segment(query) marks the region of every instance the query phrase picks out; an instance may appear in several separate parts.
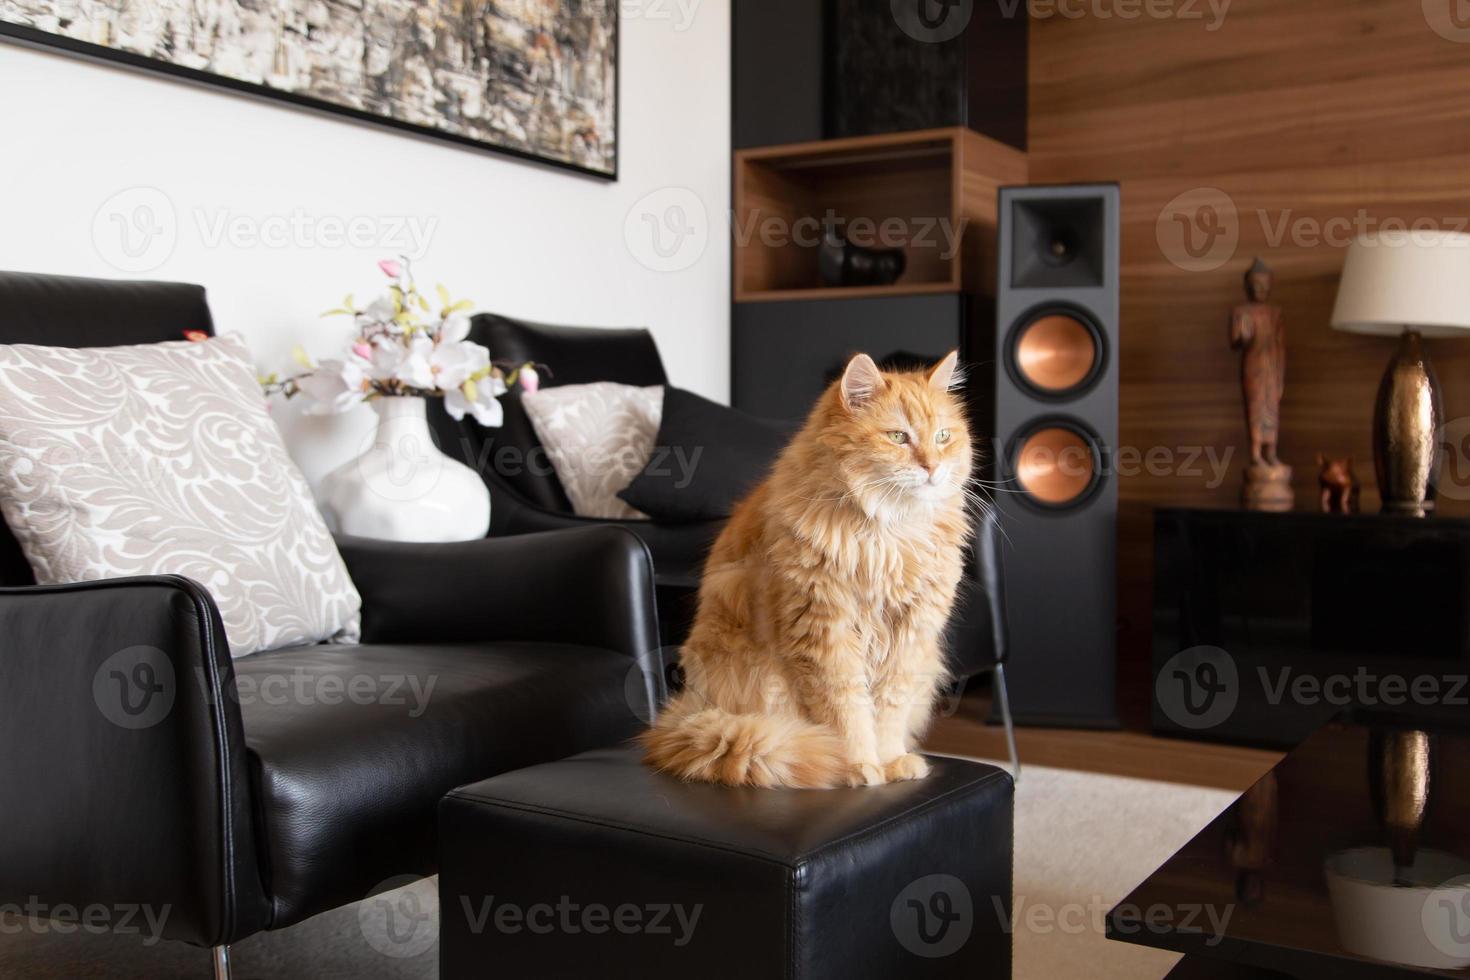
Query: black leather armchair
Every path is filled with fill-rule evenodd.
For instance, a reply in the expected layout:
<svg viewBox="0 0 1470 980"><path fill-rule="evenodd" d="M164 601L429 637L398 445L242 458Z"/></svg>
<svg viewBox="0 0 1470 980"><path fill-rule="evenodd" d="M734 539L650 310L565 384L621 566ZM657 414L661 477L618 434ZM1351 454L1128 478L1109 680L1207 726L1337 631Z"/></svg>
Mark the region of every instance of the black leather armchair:
<svg viewBox="0 0 1470 980"><path fill-rule="evenodd" d="M681 625L691 614L690 597L699 580L705 558L724 521L671 524L648 520L610 521L577 517L515 391L504 397L505 420L499 429L485 429L469 418L456 424L439 408L430 416L443 451L462 459L482 475L492 494L491 534L495 536L611 524L629 529L647 545L653 558L666 643L682 640ZM488 347L496 361L548 364L553 374L542 383L560 385L610 381L637 386L664 385L668 380L652 334L643 329L597 329L545 325L492 314L474 316L471 339Z"/></svg>
<svg viewBox="0 0 1470 980"><path fill-rule="evenodd" d="M435 871L435 805L453 786L629 738L662 694L651 565L644 543L621 528L599 527L447 545L410 545L347 539L339 545L364 602L361 646L306 646L230 660L217 609L205 589L182 577L160 576L38 588L8 528L0 537L0 796L0 903L167 910L164 937L215 949L217 975L228 975L228 944L361 898L389 877ZM110 282L0 273L0 342L94 345L176 340L184 329L212 329L202 288L176 284Z"/></svg>

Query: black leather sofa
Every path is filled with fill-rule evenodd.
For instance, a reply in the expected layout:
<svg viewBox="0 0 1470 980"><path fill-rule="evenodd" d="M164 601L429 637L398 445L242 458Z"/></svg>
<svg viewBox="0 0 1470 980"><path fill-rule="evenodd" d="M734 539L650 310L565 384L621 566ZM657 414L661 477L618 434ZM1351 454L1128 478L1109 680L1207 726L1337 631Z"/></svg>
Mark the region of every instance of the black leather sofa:
<svg viewBox="0 0 1470 980"><path fill-rule="evenodd" d="M164 937L214 949L217 974L228 975L228 944L364 897L386 878L435 872L435 810L442 796L457 785L623 740L641 728L640 714L662 694L651 566L644 543L624 529L603 526L450 545L413 545L343 539L342 552L363 600L362 645L297 648L230 660L217 610L205 590L172 575L38 588L8 528L0 533L0 866L0 904L168 908ZM213 329L203 289L194 285L90 280L0 272L0 342L87 347L176 340L187 330ZM135 730L111 722L93 685L112 655L140 645L160 651L172 675L172 706L159 722ZM324 693L348 690L355 677L377 680L384 695L367 703ZM402 692L416 689L429 697L406 705Z"/></svg>

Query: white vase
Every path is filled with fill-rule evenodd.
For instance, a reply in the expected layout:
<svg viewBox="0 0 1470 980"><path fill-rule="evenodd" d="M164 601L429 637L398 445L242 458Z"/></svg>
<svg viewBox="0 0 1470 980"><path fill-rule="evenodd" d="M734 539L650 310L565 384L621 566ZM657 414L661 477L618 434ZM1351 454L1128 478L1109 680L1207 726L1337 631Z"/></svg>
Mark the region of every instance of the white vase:
<svg viewBox="0 0 1470 980"><path fill-rule="evenodd" d="M379 419L376 431L361 455L327 474L321 483L321 510L333 532L354 536L412 542L448 542L483 538L489 530L490 496L484 481L472 469L440 452L429 432L423 398L381 397L370 402Z"/></svg>

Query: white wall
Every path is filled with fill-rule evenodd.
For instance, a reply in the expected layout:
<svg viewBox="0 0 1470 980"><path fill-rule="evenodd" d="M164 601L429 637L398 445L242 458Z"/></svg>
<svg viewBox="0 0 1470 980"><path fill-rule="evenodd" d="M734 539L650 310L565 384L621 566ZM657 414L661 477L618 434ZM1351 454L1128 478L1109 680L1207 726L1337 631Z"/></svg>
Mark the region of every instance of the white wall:
<svg viewBox="0 0 1470 980"><path fill-rule="evenodd" d="M725 227L729 174L729 0L623 2L619 182L611 183L284 105L55 53L0 42L0 269L199 282L207 287L218 329L243 332L263 370L290 368L290 351L298 341L317 357L335 353L348 332L347 321L317 317L348 293L371 298L384 282L374 263L413 244L406 219L431 232L414 264L422 282L441 282L482 309L573 325L646 325L654 331L673 383L723 401L728 395L728 238ZM312 480L354 453L373 416L365 408L344 419L306 419L291 407L276 412L294 454ZM135 216L139 204L153 207L153 228L177 229L171 251L167 234L154 236L136 261L123 254L117 218ZM696 230L666 259L651 248L651 222L665 220ZM331 238L356 217L367 242L356 245ZM677 242L665 229L665 252Z"/></svg>

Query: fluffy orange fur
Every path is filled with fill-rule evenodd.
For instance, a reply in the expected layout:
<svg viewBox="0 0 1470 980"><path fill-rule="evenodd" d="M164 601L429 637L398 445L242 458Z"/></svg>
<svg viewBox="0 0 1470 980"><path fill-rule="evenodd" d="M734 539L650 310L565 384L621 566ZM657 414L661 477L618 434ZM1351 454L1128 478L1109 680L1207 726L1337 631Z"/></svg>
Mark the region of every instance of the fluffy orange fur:
<svg viewBox="0 0 1470 980"><path fill-rule="evenodd" d="M927 762L913 750L945 677L941 634L953 605L969 531L966 491L971 473L971 442L959 396L955 353L927 372L882 372L866 354L853 358L841 379L826 391L765 482L737 507L707 560L695 623L681 654L687 684L643 737L648 764L686 779L738 785L816 788L876 784L928 775Z"/></svg>

